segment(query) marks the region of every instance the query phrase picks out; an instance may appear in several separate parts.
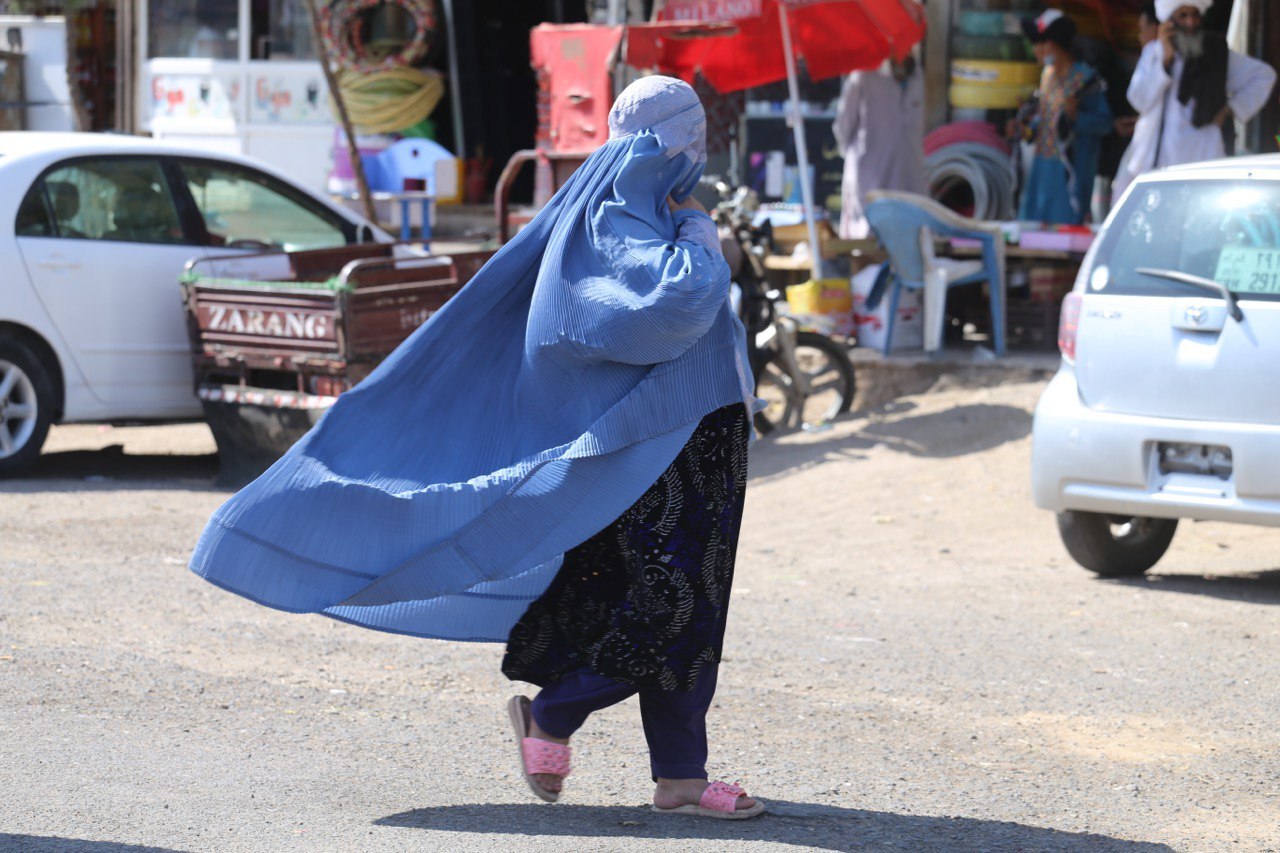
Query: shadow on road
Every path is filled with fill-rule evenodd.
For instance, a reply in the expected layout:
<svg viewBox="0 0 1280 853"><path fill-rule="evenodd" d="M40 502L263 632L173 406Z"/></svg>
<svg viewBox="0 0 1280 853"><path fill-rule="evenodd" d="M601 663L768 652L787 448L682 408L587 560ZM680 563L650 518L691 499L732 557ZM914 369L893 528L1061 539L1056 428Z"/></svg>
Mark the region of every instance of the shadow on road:
<svg viewBox="0 0 1280 853"><path fill-rule="evenodd" d="M96 841L48 836L41 836L0 833L0 850L17 850L32 853L91 853L182 853L169 848L101 841Z"/></svg>
<svg viewBox="0 0 1280 853"><path fill-rule="evenodd" d="M881 445L912 456L931 458L952 458L989 450L1008 442L1020 440L1030 434L1033 416L1024 409L1005 405L977 404L956 407L945 411L892 417L900 413L891 406L881 411L889 414L891 419L871 421L852 434L837 429L825 440L819 432L809 442L785 443L767 439L752 449L751 477L765 477L808 467L835 454L860 458L860 452Z"/></svg>
<svg viewBox="0 0 1280 853"><path fill-rule="evenodd" d="M457 805L416 809L376 820L375 825L465 833L529 836L559 836L586 839L610 838L706 840L723 842L760 841L829 850L875 849L888 844L906 848L954 851L1012 849L1047 851L1171 851L1166 845L1126 841L1095 834L1073 833L1006 822L962 818L905 815L768 799L769 812L757 820L733 821L657 815L641 807L521 804Z"/></svg>
<svg viewBox="0 0 1280 853"><path fill-rule="evenodd" d="M913 415L882 423L873 423L855 435L915 456L934 458L951 458L992 449L1010 441L1020 440L1031 433L1032 414L1021 408L1003 405L976 404L957 407L940 412Z"/></svg>
<svg viewBox="0 0 1280 853"><path fill-rule="evenodd" d="M1166 592L1215 597L1226 600L1269 605L1280 605L1280 568L1259 572L1229 575L1149 574L1143 578L1119 579L1112 583L1149 591Z"/></svg>
<svg viewBox="0 0 1280 853"><path fill-rule="evenodd" d="M216 454L183 455L177 454L126 454L122 445L113 445L97 450L76 450L44 453L32 469L19 478L0 481L0 490L41 491L55 482L64 484L68 481L92 482L107 481L118 486L121 482L146 481L153 486L156 481L171 481L175 488L189 488L193 479L212 486L218 473L218 458Z"/></svg>

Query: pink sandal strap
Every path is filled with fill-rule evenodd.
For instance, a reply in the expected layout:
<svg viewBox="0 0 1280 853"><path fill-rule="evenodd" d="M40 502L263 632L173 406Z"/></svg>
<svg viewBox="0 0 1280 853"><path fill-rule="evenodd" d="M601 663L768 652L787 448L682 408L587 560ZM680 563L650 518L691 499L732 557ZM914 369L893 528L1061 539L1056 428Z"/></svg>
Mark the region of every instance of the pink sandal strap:
<svg viewBox="0 0 1280 853"><path fill-rule="evenodd" d="M545 774L567 777L570 773L570 764L571 748L567 745L558 744L536 738L527 737L522 740L522 753L524 761L524 767L526 775Z"/></svg>
<svg viewBox="0 0 1280 853"><path fill-rule="evenodd" d="M725 812L735 812L738 799L747 795L744 789L736 784L731 784L720 781L715 781L708 785L701 796L699 804L702 808Z"/></svg>

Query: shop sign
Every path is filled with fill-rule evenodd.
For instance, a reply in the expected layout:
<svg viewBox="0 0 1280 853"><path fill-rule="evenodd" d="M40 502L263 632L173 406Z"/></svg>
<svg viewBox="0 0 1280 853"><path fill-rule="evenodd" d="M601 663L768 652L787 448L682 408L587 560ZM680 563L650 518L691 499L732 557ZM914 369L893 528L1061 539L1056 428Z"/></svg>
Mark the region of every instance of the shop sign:
<svg viewBox="0 0 1280 853"><path fill-rule="evenodd" d="M216 305L200 305L199 310L201 327L211 332L219 332L270 337L303 339L308 340L335 340L335 335L331 317L326 314L292 311L243 310Z"/></svg>
<svg viewBox="0 0 1280 853"><path fill-rule="evenodd" d="M250 121L258 123L331 123L333 119L329 111L327 89L319 72L308 69L291 73L275 71L268 73L258 73L251 76L252 96L250 102Z"/></svg>
<svg viewBox="0 0 1280 853"><path fill-rule="evenodd" d="M747 18L762 16L762 0L690 0L690 2L678 2L669 3L661 10L660 19L664 21L702 21L709 22L741 20Z"/></svg>
<svg viewBox="0 0 1280 853"><path fill-rule="evenodd" d="M235 120L241 85L237 75L163 73L151 77L151 118Z"/></svg>

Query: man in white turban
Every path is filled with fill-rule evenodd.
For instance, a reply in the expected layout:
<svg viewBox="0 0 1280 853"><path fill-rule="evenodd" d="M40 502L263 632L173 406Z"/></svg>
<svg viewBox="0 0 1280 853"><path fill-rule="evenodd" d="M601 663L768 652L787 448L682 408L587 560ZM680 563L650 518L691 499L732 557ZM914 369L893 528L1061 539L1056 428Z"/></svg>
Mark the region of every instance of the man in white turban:
<svg viewBox="0 0 1280 853"><path fill-rule="evenodd" d="M1223 124L1234 117L1246 122L1264 106L1275 84L1276 73L1268 64L1229 50L1224 36L1203 29L1203 16L1214 0L1156 0L1155 7L1160 24L1159 37L1145 46L1128 90L1128 99L1140 115L1132 142L1117 175L1115 190L1118 196L1138 175L1150 169L1224 157Z"/></svg>

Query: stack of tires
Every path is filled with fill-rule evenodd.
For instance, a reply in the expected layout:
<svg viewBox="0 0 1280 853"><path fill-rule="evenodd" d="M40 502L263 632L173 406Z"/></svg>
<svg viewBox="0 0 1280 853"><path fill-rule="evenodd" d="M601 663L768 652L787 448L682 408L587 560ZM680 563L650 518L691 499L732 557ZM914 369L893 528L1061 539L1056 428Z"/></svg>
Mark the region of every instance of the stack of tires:
<svg viewBox="0 0 1280 853"><path fill-rule="evenodd" d="M1021 28L1021 19L1033 13L1034 0L971 0L959 9L956 31L952 38L949 99L954 120L985 120L991 111L1014 110L1033 93L1039 82L1039 70Z"/></svg>

